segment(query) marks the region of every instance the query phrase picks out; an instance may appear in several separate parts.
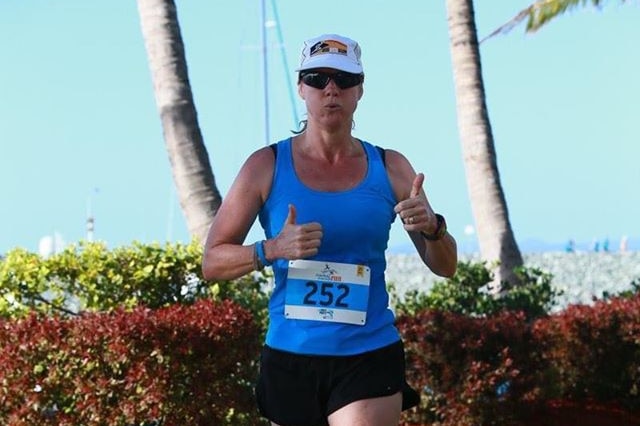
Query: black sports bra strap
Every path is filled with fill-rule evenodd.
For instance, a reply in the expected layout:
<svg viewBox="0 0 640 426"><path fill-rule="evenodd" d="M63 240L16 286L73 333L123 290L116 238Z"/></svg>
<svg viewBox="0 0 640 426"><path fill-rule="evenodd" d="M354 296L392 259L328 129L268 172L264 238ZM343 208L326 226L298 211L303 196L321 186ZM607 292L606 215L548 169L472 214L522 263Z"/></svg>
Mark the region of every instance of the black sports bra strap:
<svg viewBox="0 0 640 426"><path fill-rule="evenodd" d="M380 155L383 164L386 168L386 163L385 156L386 152L385 149L379 146L376 146L377 149Z"/></svg>

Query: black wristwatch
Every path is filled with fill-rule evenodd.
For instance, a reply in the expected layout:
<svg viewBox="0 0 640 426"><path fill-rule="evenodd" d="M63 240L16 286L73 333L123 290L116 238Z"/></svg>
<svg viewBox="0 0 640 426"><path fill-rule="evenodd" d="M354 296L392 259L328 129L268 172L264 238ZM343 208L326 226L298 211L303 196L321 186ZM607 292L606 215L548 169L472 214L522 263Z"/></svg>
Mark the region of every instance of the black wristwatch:
<svg viewBox="0 0 640 426"><path fill-rule="evenodd" d="M447 227L445 218L441 215L436 213L435 215L437 220L437 225L436 229L433 234L428 234L422 231L419 232L424 238L430 241L437 241L443 238L447 231Z"/></svg>

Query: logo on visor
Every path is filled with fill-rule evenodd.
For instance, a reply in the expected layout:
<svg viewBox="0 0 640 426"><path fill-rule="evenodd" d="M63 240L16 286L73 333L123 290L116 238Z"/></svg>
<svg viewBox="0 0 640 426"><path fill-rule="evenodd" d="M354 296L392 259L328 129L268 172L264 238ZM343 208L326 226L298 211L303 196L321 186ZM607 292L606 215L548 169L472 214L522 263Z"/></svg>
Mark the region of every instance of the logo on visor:
<svg viewBox="0 0 640 426"><path fill-rule="evenodd" d="M310 49L310 56L312 57L318 54L331 53L336 53L346 55L347 53L347 46L340 42L333 40L326 40L315 43Z"/></svg>

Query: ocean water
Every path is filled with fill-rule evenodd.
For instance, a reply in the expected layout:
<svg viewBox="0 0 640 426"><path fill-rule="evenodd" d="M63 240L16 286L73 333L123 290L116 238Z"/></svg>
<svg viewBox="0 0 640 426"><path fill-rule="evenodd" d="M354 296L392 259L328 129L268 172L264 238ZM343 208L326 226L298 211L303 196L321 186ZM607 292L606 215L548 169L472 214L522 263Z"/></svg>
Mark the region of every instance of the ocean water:
<svg viewBox="0 0 640 426"><path fill-rule="evenodd" d="M640 280L640 251L618 252L598 252L580 251L569 253L561 251L551 252L523 253L525 266L538 268L553 275L552 286L564 293L558 297L555 310L562 309L570 304L592 304L594 299L601 299L605 293L614 294L630 289L632 280ZM400 294L406 291L415 289L426 291L437 281L444 280L432 273L424 266L417 254L393 253L387 255L387 281L393 283ZM461 255L461 260L480 260L477 254Z"/></svg>

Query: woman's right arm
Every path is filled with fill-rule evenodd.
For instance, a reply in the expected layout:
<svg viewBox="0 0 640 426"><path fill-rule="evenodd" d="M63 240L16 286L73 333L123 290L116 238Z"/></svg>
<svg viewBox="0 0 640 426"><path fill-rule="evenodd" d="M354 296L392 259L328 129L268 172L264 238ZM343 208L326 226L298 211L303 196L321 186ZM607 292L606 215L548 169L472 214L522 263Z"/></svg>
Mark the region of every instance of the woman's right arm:
<svg viewBox="0 0 640 426"><path fill-rule="evenodd" d="M204 247L202 270L204 278L208 280L228 280L238 278L254 270L254 244L243 245L246 237L269 193L273 178L274 162L274 156L271 148L265 147L253 153L245 162L224 199L211 224Z"/></svg>

